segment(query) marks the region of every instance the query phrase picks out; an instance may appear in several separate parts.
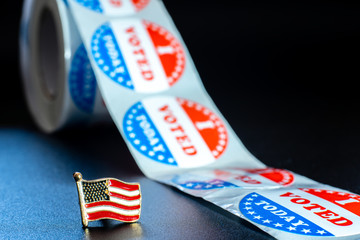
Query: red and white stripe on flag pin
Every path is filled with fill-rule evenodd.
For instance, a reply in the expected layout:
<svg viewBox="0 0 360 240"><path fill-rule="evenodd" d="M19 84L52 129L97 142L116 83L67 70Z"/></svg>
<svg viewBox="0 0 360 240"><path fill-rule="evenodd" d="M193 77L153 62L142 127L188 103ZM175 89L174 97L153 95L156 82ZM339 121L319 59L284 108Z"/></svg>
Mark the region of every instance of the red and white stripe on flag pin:
<svg viewBox="0 0 360 240"><path fill-rule="evenodd" d="M141 205L141 198L140 185L137 183L126 183L117 179L111 178L105 178L88 181L83 179L81 173L78 172L73 175L76 182L79 196L79 201L81 210L82 222L85 228L88 226L88 222L104 219L111 219L124 222L134 222L140 219Z"/></svg>

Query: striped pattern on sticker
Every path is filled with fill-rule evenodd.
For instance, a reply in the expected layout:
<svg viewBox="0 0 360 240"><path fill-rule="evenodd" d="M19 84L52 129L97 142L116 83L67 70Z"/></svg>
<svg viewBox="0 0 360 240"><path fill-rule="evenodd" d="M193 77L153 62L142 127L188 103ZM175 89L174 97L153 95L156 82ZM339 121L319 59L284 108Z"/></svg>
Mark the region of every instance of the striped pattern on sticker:
<svg viewBox="0 0 360 240"><path fill-rule="evenodd" d="M95 62L99 69L113 81L126 88L139 92L157 92L166 90L176 83L182 75L185 67L185 56L184 51L180 43L172 34L162 27L154 23L148 21L136 19L116 20L104 24L97 29L92 37L91 46L91 52Z"/></svg>
<svg viewBox="0 0 360 240"><path fill-rule="evenodd" d="M73 101L77 108L84 112L89 114L93 112L96 97L96 93L97 85L95 76L86 51L83 44L78 47L78 48L74 55L69 73L69 84L70 94Z"/></svg>
<svg viewBox="0 0 360 240"><path fill-rule="evenodd" d="M225 150L227 146L228 137L226 128L220 119L208 109L201 105L191 101L179 98L171 97L156 97L149 98L137 103L129 109L125 115L123 122L123 129L127 139L136 150L151 159L155 161L170 165L182 167L195 167L210 164L220 157Z"/></svg>
<svg viewBox="0 0 360 240"><path fill-rule="evenodd" d="M114 16L122 16L134 14L139 11L146 7L150 1L151 0L75 0L76 2L85 7L91 10L105 15Z"/></svg>

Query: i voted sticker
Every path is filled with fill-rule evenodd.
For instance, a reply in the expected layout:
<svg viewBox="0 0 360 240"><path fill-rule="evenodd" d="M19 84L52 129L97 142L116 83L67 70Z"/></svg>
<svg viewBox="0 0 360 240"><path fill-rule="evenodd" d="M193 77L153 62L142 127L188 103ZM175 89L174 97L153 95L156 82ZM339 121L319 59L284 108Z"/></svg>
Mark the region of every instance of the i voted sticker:
<svg viewBox="0 0 360 240"><path fill-rule="evenodd" d="M310 236L344 236L360 234L360 196L353 194L331 190L317 189L285 189L287 188L269 191L254 192L246 196L240 201L239 208L241 212L246 218L255 223L275 229L292 233Z"/></svg>
<svg viewBox="0 0 360 240"><path fill-rule="evenodd" d="M270 187L288 186L292 184L294 180L294 175L290 172L286 170L270 168L258 169L225 168L227 169L206 170L194 171L188 174L177 175L177 176L173 178L172 182L184 188L194 190L208 190L224 188L257 188Z"/></svg>
<svg viewBox="0 0 360 240"><path fill-rule="evenodd" d="M128 19L124 20L115 20L107 23L99 27L93 35L91 43L91 53L95 62L99 69L113 81L126 88L139 92L147 93L163 91L168 89L178 81L184 71L185 63L185 57L183 49L180 43L172 34L162 27L154 23L148 21L137 19Z"/></svg>
<svg viewBox="0 0 360 240"><path fill-rule="evenodd" d="M150 1L151 0L75 0L76 2L85 7L91 10L105 15L112 16L122 16L134 14L146 7Z"/></svg>
<svg viewBox="0 0 360 240"><path fill-rule="evenodd" d="M127 139L135 149L150 159L161 163L185 168L194 167L210 164L220 157L227 147L228 137L227 131L222 121L213 113L205 107L192 101L174 97L155 97L146 99L133 105L126 113L123 122L123 129Z"/></svg>
<svg viewBox="0 0 360 240"><path fill-rule="evenodd" d="M213 180L205 181L188 181L179 185L184 188L194 190L209 190L225 188L236 188L240 187L236 185L229 182L224 181L219 179L211 179Z"/></svg>
<svg viewBox="0 0 360 240"><path fill-rule="evenodd" d="M257 168L253 169L235 168L228 168L221 170L214 170L215 175L224 179L234 180L238 180L240 185L243 187L250 187L259 186L264 187L279 186L287 186L291 185L294 181L294 177L293 173L287 170L281 169L272 168L268 167L269 168Z"/></svg>
<svg viewBox="0 0 360 240"><path fill-rule="evenodd" d="M79 109L89 114L93 112L95 102L97 85L95 76L86 52L84 45L82 43L79 47L75 53L72 61L70 70L69 75L69 84L70 94L74 103L77 107Z"/></svg>

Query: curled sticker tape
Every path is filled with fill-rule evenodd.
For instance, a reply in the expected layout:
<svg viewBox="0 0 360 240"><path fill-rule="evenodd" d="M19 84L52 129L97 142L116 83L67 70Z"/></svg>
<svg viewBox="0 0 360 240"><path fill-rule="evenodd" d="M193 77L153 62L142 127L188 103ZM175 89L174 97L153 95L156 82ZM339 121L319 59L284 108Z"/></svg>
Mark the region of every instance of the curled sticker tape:
<svg viewBox="0 0 360 240"><path fill-rule="evenodd" d="M248 152L216 107L206 92L179 33L160 0L24 0L20 44L22 74L28 106L37 125L44 131L50 133L78 123L102 121L114 121L138 165L145 175L151 178L174 186L190 194L201 197L249 221L275 237L285 239L302 239L315 236L360 236L360 227L349 223L334 227L321 220L306 216L307 212L291 201L309 201L312 197L318 202L335 198L317 192L316 189L329 189L329 187L285 170L268 168ZM329 206L337 210L336 214L356 220L358 196L336 189L330 189L342 196L356 196L349 199L334 200ZM291 213L309 227L295 230L279 228L288 224L279 220L279 216L271 212L271 208ZM287 194L288 190L300 197L311 194L308 200L290 200L290 204L282 201L281 194ZM341 207L336 204L347 204L351 207ZM319 217L328 217L328 212ZM268 221L261 222L266 215ZM251 217L256 214L260 219Z"/></svg>
<svg viewBox="0 0 360 240"><path fill-rule="evenodd" d="M291 172L286 170L270 168L258 169L225 168L224 169L204 170L194 171L186 175L184 174L175 177L171 180L176 184L180 185L182 188L199 191L230 188L258 189L267 188L277 188L280 186L290 186L294 180L294 174Z"/></svg>

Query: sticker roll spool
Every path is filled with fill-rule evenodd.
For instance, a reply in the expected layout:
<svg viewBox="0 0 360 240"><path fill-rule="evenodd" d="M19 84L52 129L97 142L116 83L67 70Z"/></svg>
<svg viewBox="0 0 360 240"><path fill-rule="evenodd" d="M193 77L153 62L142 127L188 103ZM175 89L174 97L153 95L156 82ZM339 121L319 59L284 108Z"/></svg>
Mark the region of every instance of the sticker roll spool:
<svg viewBox="0 0 360 240"><path fill-rule="evenodd" d="M50 133L71 125L77 125L81 123L110 122L111 119L100 95L95 76L80 36L66 2L50 0L29 0L24 3L20 34L20 53L22 76L28 107L38 127L44 131Z"/></svg>

